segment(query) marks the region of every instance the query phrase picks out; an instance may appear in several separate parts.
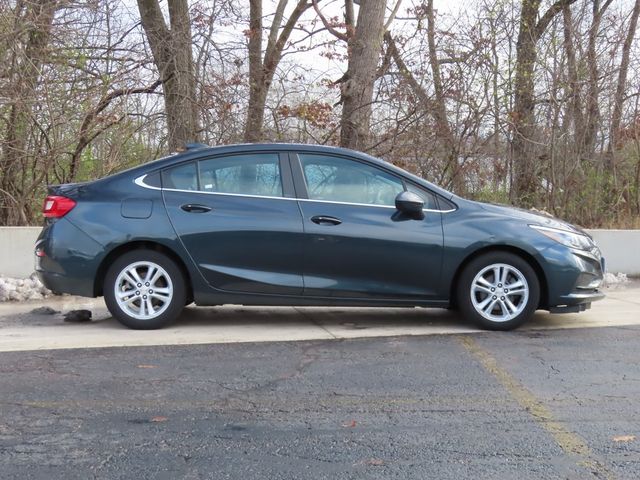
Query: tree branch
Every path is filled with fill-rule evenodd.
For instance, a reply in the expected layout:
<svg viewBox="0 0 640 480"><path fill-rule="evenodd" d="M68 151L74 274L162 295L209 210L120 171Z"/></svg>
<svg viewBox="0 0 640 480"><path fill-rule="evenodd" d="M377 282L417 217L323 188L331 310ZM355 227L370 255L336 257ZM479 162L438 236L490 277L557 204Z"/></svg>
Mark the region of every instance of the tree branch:
<svg viewBox="0 0 640 480"><path fill-rule="evenodd" d="M108 107L111 102L117 98L134 94L148 94L152 93L163 83L163 79L158 79L149 86L137 88L125 88L117 89L104 96L98 103L94 109L88 112L85 116L79 131L79 138L71 158L69 174L69 181L73 181L78 167L79 160L83 150L105 129L100 130L97 134L89 135L92 124L97 116Z"/></svg>
<svg viewBox="0 0 640 480"><path fill-rule="evenodd" d="M157 1L158 0L138 0L138 5L140 13L142 25L147 35L148 41L154 56L163 63L168 62L167 56L165 53L171 41L171 34L165 22L164 17ZM162 74L165 68L159 68Z"/></svg>
<svg viewBox="0 0 640 480"><path fill-rule="evenodd" d="M274 48L278 38L278 32L281 26L283 19L284 13L288 0L279 0L273 20L271 25L267 43L266 51L268 52Z"/></svg>
<svg viewBox="0 0 640 480"><path fill-rule="evenodd" d="M384 33L384 38L388 46L388 52L393 59L397 66L400 74L407 82L419 100L425 110L429 110L433 108L433 103L424 89L415 78L408 68L398 50L394 39L389 31Z"/></svg>
<svg viewBox="0 0 640 480"><path fill-rule="evenodd" d="M338 38L344 41L348 41L348 35L338 31L332 26L330 24L326 18L322 13L319 8L317 4L317 0L312 0L312 4L315 11L318 16L321 20L326 29L332 34Z"/></svg>
<svg viewBox="0 0 640 480"><path fill-rule="evenodd" d="M563 8L568 6L576 2L576 0L558 0L553 4L551 5L539 20L536 25L534 30L535 38L534 40L537 41L544 33L549 24L553 19Z"/></svg>
<svg viewBox="0 0 640 480"><path fill-rule="evenodd" d="M355 20L354 5L353 0L345 0L345 21L347 29L347 36L351 36L355 30Z"/></svg>
<svg viewBox="0 0 640 480"><path fill-rule="evenodd" d="M295 8L288 19L275 43L273 44L271 49L267 48L265 53L264 66L265 70L268 72L276 67L278 62L279 62L286 43L288 40L296 24L301 16L311 5L307 3L307 0L299 0Z"/></svg>
<svg viewBox="0 0 640 480"><path fill-rule="evenodd" d="M384 26L384 31L386 32L390 27L397 14L402 2L402 0L397 0L397 1L388 19Z"/></svg>

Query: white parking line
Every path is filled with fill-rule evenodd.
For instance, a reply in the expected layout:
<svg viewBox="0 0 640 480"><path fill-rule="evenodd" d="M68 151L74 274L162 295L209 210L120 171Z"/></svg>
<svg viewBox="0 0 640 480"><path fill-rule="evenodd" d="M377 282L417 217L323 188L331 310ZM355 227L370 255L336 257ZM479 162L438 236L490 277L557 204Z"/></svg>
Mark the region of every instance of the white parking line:
<svg viewBox="0 0 640 480"><path fill-rule="evenodd" d="M109 316L102 299L78 299L71 296L18 304L0 303L0 352L33 350L138 346L317 340L346 339L388 336L454 334L480 331L462 320L457 313L438 309L420 309L333 308L251 307L230 306L205 308L187 307L176 325L161 330L151 331L135 331L124 328ZM612 290L604 300L594 303L591 310L577 314L554 315L539 311L522 330L539 330L636 325L640 324L640 288ZM94 321L83 324L64 323L61 315L37 315L29 312L42 304L64 312L73 309L86 308L92 310Z"/></svg>

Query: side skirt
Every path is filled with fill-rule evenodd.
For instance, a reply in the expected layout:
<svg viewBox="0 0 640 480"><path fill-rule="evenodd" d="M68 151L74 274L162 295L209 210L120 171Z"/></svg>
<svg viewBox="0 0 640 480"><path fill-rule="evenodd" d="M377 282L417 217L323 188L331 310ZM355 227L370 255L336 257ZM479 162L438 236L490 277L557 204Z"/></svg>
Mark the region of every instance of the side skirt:
<svg viewBox="0 0 640 480"><path fill-rule="evenodd" d="M296 296L249 294L195 292L195 304L201 306L209 306L229 304L252 306L338 306L361 307L426 307L447 308L449 304L449 299L379 299L308 296Z"/></svg>

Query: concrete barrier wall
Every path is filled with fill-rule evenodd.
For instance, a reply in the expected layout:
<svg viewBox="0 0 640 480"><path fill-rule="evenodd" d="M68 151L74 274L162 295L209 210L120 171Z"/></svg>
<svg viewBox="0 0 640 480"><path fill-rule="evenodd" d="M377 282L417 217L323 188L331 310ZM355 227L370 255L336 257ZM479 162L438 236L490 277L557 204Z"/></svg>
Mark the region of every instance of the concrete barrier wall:
<svg viewBox="0 0 640 480"><path fill-rule="evenodd" d="M20 278L27 278L34 272L34 245L42 227L0 227L0 275L9 277Z"/></svg>
<svg viewBox="0 0 640 480"><path fill-rule="evenodd" d="M601 250L605 259L607 272L617 273L620 272L635 276L640 276L640 230L606 230L594 229L588 231L594 238Z"/></svg>
<svg viewBox="0 0 640 480"><path fill-rule="evenodd" d="M26 278L33 272L34 258L34 243L41 229L40 227L0 227L0 275L21 278ZM629 275L640 276L640 230L589 230L599 245L605 257L608 271L616 273L621 272Z"/></svg>

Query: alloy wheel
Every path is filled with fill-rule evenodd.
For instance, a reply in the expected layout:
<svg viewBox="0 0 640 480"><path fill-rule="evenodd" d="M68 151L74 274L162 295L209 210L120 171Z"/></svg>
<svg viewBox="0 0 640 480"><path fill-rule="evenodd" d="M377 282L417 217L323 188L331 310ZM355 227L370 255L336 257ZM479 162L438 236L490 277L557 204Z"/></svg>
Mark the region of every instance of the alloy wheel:
<svg viewBox="0 0 640 480"><path fill-rule="evenodd" d="M471 284L470 291L472 304L477 313L488 320L495 322L507 322L521 314L526 307L529 297L529 285L524 275L516 267L503 263L496 263L485 267L476 275Z"/></svg>
<svg viewBox="0 0 640 480"><path fill-rule="evenodd" d="M143 320L148 320L158 317L170 306L174 291L172 281L166 270L156 263L149 261L139 261L128 265L120 272L116 279L114 289L115 297L118 307L126 314L136 319Z"/></svg>

